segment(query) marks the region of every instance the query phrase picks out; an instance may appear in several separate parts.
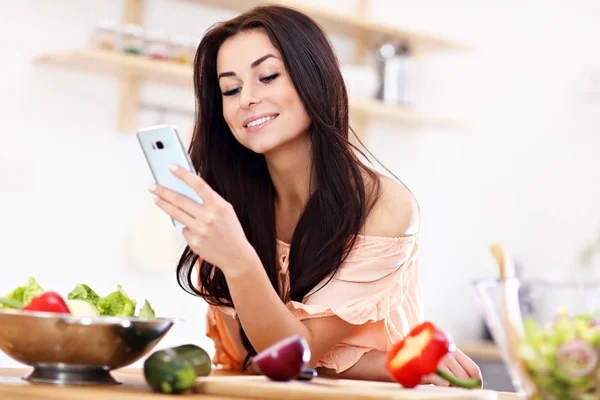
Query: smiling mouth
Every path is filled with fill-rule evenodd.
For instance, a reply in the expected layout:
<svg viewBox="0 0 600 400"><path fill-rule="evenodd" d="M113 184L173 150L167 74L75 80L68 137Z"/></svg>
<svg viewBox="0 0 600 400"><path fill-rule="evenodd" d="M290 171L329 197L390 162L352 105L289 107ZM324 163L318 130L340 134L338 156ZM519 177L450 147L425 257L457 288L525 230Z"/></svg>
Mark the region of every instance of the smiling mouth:
<svg viewBox="0 0 600 400"><path fill-rule="evenodd" d="M273 120L278 117L278 113L276 115L265 117L260 118L252 121L244 126L245 128L249 128L256 127L262 125L263 125L268 122Z"/></svg>

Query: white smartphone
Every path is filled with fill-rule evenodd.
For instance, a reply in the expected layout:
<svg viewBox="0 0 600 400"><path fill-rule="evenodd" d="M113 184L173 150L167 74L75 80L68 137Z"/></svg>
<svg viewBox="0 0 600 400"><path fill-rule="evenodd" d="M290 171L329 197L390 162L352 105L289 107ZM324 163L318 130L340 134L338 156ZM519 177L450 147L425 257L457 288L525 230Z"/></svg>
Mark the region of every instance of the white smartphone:
<svg viewBox="0 0 600 400"><path fill-rule="evenodd" d="M183 181L176 177L169 169L169 165L176 165L197 174L188 154L183 145L178 134L176 127L171 125L158 125L140 129L137 133L137 137L156 183L164 187L179 193L201 204L204 203L199 195L188 185ZM172 223L179 228L185 227L182 223L172 218Z"/></svg>

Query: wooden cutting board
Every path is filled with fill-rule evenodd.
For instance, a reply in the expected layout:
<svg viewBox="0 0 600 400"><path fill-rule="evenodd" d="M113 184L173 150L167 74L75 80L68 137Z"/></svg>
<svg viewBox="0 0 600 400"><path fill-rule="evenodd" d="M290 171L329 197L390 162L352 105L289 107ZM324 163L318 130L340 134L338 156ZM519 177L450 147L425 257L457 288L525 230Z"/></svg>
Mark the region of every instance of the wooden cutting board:
<svg viewBox="0 0 600 400"><path fill-rule="evenodd" d="M380 400L384 399L403 400L413 400L417 399L430 400L494 400L499 399L496 392L485 390L469 390L457 388L443 388L431 386L422 386L412 389L405 389L395 383L318 378L308 381L274 382L263 376L236 376L232 377L222 376L210 376L197 379L195 392L210 395L236 397L249 397L258 399L279 400L283 399L290 400L322 399L333 400Z"/></svg>

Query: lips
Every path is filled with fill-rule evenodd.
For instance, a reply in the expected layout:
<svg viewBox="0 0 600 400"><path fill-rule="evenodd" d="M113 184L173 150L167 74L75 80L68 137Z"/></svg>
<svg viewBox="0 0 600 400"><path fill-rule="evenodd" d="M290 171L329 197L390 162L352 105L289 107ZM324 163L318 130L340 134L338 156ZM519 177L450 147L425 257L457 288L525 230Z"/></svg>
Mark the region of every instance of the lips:
<svg viewBox="0 0 600 400"><path fill-rule="evenodd" d="M279 114L275 113L264 113L266 114L261 114L253 116L244 120L243 125L246 128L251 128L266 124L266 123L271 121L278 117Z"/></svg>

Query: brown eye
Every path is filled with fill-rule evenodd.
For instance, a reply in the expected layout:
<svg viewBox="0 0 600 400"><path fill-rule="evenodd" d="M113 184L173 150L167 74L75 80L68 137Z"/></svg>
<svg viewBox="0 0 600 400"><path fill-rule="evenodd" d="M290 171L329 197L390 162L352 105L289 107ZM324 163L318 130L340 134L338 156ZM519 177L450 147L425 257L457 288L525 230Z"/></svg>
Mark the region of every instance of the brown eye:
<svg viewBox="0 0 600 400"><path fill-rule="evenodd" d="M222 92L223 97L224 96L232 96L240 92L241 89L239 88L235 88L237 89L228 90L230 91Z"/></svg>
<svg viewBox="0 0 600 400"><path fill-rule="evenodd" d="M279 73L275 73L275 74L270 75L266 77L260 79L261 82L265 83L269 83L273 81L280 75Z"/></svg>

